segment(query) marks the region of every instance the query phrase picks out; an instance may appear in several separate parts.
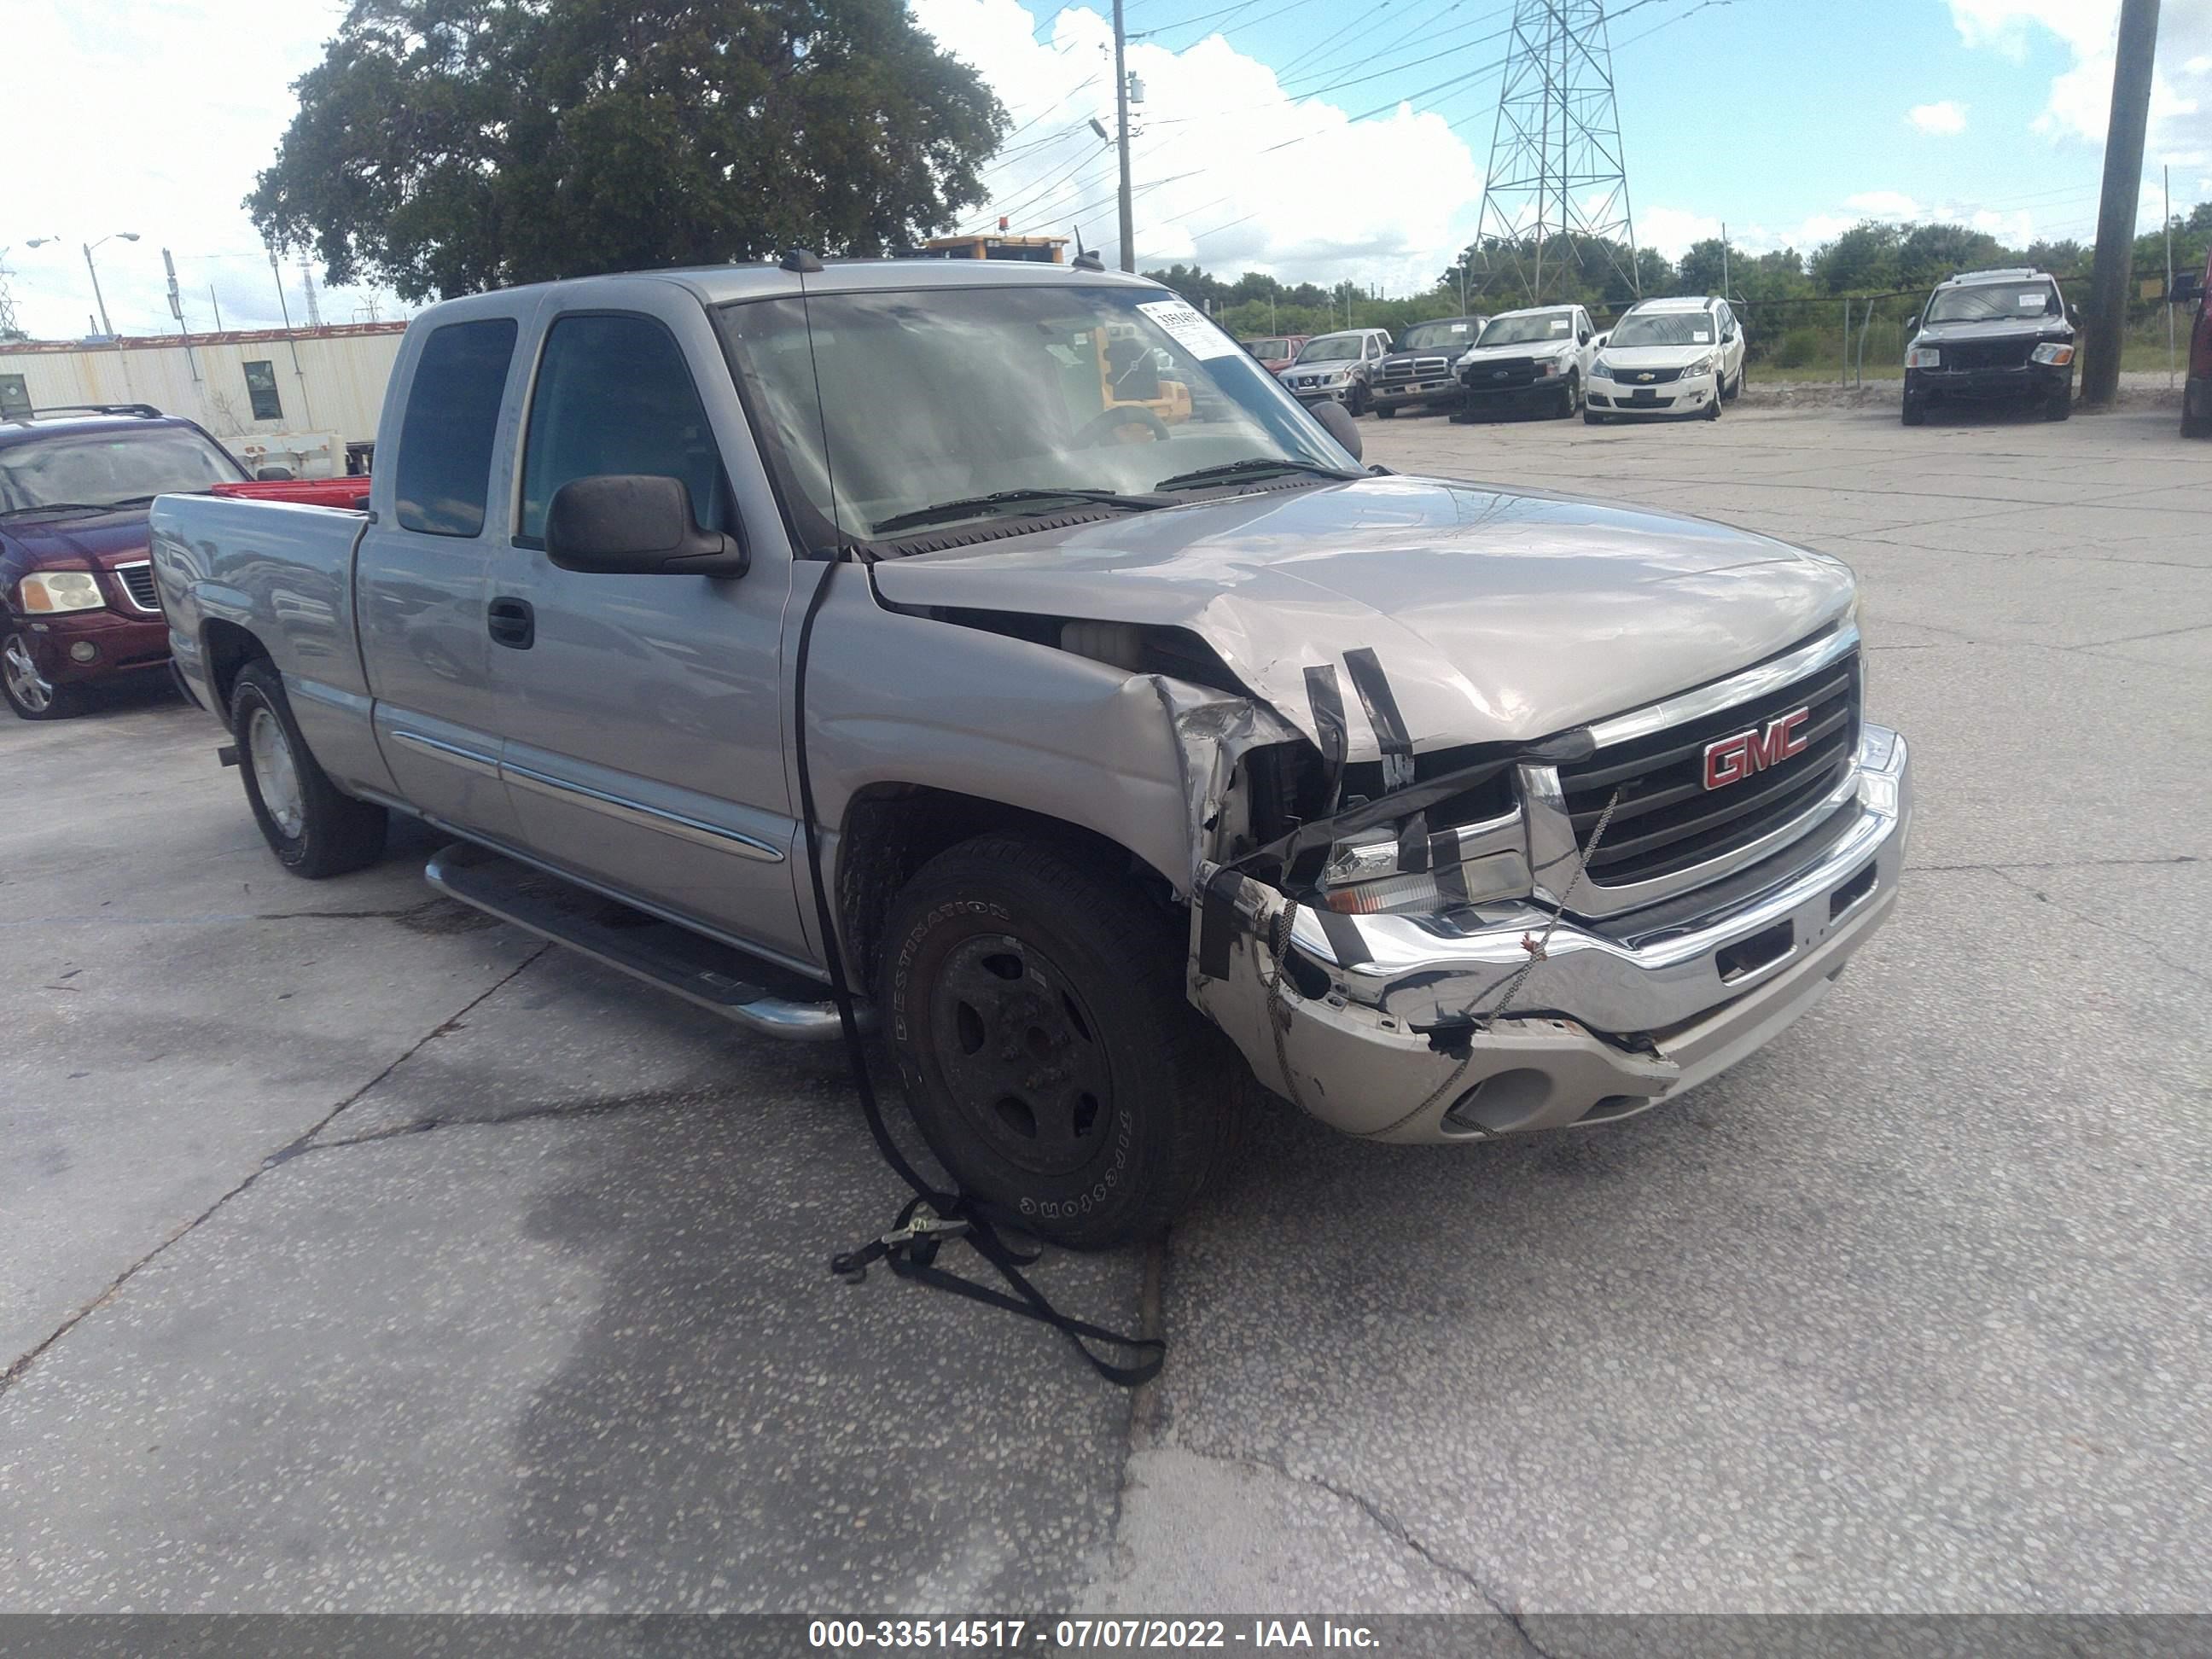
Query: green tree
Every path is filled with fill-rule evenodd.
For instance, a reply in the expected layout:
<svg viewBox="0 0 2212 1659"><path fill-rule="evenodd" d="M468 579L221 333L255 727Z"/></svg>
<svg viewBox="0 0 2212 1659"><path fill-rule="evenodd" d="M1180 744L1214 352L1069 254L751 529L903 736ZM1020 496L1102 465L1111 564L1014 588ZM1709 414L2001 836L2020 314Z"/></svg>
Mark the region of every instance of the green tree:
<svg viewBox="0 0 2212 1659"><path fill-rule="evenodd" d="M1885 290L1897 287L1897 254L1904 233L1899 225L1869 220L1860 223L1816 251L1811 262L1811 274L1820 290L1830 295Z"/></svg>
<svg viewBox="0 0 2212 1659"><path fill-rule="evenodd" d="M1006 128L1005 111L976 75L911 22L900 0L355 0L319 63L294 84L301 106L245 205L265 238L311 247L334 283L381 282L412 301L519 283L620 270L757 258L793 245L856 256L884 253L940 228L983 194L978 171Z"/></svg>
<svg viewBox="0 0 2212 1659"><path fill-rule="evenodd" d="M2001 268L2020 258L1989 234L1956 224L1932 223L1909 227L1897 249L1897 285L1912 289L1927 288L1961 270Z"/></svg>

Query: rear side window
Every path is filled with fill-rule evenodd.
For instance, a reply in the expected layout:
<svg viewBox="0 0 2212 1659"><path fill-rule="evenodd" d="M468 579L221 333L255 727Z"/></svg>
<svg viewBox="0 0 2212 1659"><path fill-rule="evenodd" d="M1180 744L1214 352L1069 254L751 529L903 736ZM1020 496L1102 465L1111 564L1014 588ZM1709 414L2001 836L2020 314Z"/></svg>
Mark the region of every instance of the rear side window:
<svg viewBox="0 0 2212 1659"><path fill-rule="evenodd" d="M519 328L514 319L490 319L445 325L431 331L415 368L400 434L395 482L397 520L404 529L434 535L465 538L479 535L483 528L496 422Z"/></svg>
<svg viewBox="0 0 2212 1659"><path fill-rule="evenodd" d="M550 501L562 486L577 478L608 474L674 477L687 485L696 520L709 528L727 521L720 456L681 349L664 325L636 315L584 313L558 319L548 334L528 416L518 543L539 547Z"/></svg>

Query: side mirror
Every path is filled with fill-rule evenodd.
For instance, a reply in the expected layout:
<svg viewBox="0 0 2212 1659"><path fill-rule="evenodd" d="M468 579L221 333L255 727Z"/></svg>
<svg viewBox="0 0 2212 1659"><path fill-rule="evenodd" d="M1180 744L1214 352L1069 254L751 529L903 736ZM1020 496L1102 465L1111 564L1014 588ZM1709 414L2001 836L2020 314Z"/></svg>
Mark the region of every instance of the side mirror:
<svg viewBox="0 0 2212 1659"><path fill-rule="evenodd" d="M687 486L679 479L655 475L599 475L573 480L556 491L548 510L544 532L545 552L556 567L581 573L742 576L749 567L749 554L740 539L702 528L696 522Z"/></svg>
<svg viewBox="0 0 2212 1659"><path fill-rule="evenodd" d="M2185 271L2177 275L2169 295L2169 302L2184 306L2197 302L2204 296L2204 286L2202 274L2193 271Z"/></svg>
<svg viewBox="0 0 2212 1659"><path fill-rule="evenodd" d="M1595 348L1601 349L1606 346L1609 339L1609 332L1597 335L1592 343Z"/></svg>
<svg viewBox="0 0 2212 1659"><path fill-rule="evenodd" d="M1578 343L1586 346L1593 343L1593 336L1589 331L1584 330L1578 334Z"/></svg>
<svg viewBox="0 0 2212 1659"><path fill-rule="evenodd" d="M1316 417L1330 435L1357 460L1364 459L1364 445L1359 430L1352 417L1341 404L1329 398L1318 404L1313 411Z"/></svg>
<svg viewBox="0 0 2212 1659"><path fill-rule="evenodd" d="M280 464L267 464L257 467L254 477L258 481L273 481L283 482L294 480L295 474L291 467Z"/></svg>
<svg viewBox="0 0 2212 1659"><path fill-rule="evenodd" d="M1918 330L1921 325L1921 317L1919 313L1915 313L1908 319L1904 325L1905 331L1908 335Z"/></svg>

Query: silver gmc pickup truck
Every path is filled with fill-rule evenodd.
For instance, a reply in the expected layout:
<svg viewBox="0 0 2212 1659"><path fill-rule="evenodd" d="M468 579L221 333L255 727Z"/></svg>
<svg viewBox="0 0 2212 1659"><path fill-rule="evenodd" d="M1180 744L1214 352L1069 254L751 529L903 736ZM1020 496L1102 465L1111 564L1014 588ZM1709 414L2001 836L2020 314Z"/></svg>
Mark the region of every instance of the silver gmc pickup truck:
<svg viewBox="0 0 2212 1659"><path fill-rule="evenodd" d="M450 301L410 325L386 405L368 512L175 495L155 504L153 554L176 659L192 695L230 728L251 807L278 860L303 877L337 876L379 857L388 811L413 815L453 838L428 871L444 890L759 1030L804 1039L836 1035L822 917L897 1066L919 1130L963 1186L1064 1243L1099 1245L1155 1230L1193 1195L1273 1097L1361 1138L1443 1143L1621 1120L1695 1085L1774 1037L1814 1002L1893 904L1911 809L1905 742L1863 719L1855 580L1838 561L1715 523L1360 466L1357 429L1340 410L1309 413L1212 323L1154 284L1088 268L916 261L828 264L797 254L775 265L601 277Z"/></svg>

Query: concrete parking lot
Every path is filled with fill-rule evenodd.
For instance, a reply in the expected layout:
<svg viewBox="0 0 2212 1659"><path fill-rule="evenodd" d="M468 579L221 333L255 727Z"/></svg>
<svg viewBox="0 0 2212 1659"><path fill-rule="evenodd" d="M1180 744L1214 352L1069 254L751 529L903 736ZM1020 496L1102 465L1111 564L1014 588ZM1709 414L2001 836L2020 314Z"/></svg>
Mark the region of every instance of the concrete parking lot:
<svg viewBox="0 0 2212 1659"><path fill-rule="evenodd" d="M288 878L264 854L204 715L147 698L66 725L0 726L0 1612L36 1609L1453 1609L1522 1616L1634 1609L2212 1610L2212 1231L2211 969L2212 457L2156 408L2067 422L1948 421L1905 431L1891 410L1746 407L1711 426L1362 422L1372 461L1682 509L1842 555L1865 579L1870 709L1915 744L1920 816L1897 920L1784 1040L1674 1106L1603 1132L1444 1151L1355 1145L1285 1115L1153 1261L1169 1368L1133 1407L1036 1328L887 1279L837 1285L825 1258L887 1224L899 1194L870 1149L835 1051L787 1048L731 1030L430 895L414 836L375 871L319 885ZM1139 1320L1148 1262L1139 1255L1052 1260L1041 1279L1069 1309L1115 1325Z"/></svg>

